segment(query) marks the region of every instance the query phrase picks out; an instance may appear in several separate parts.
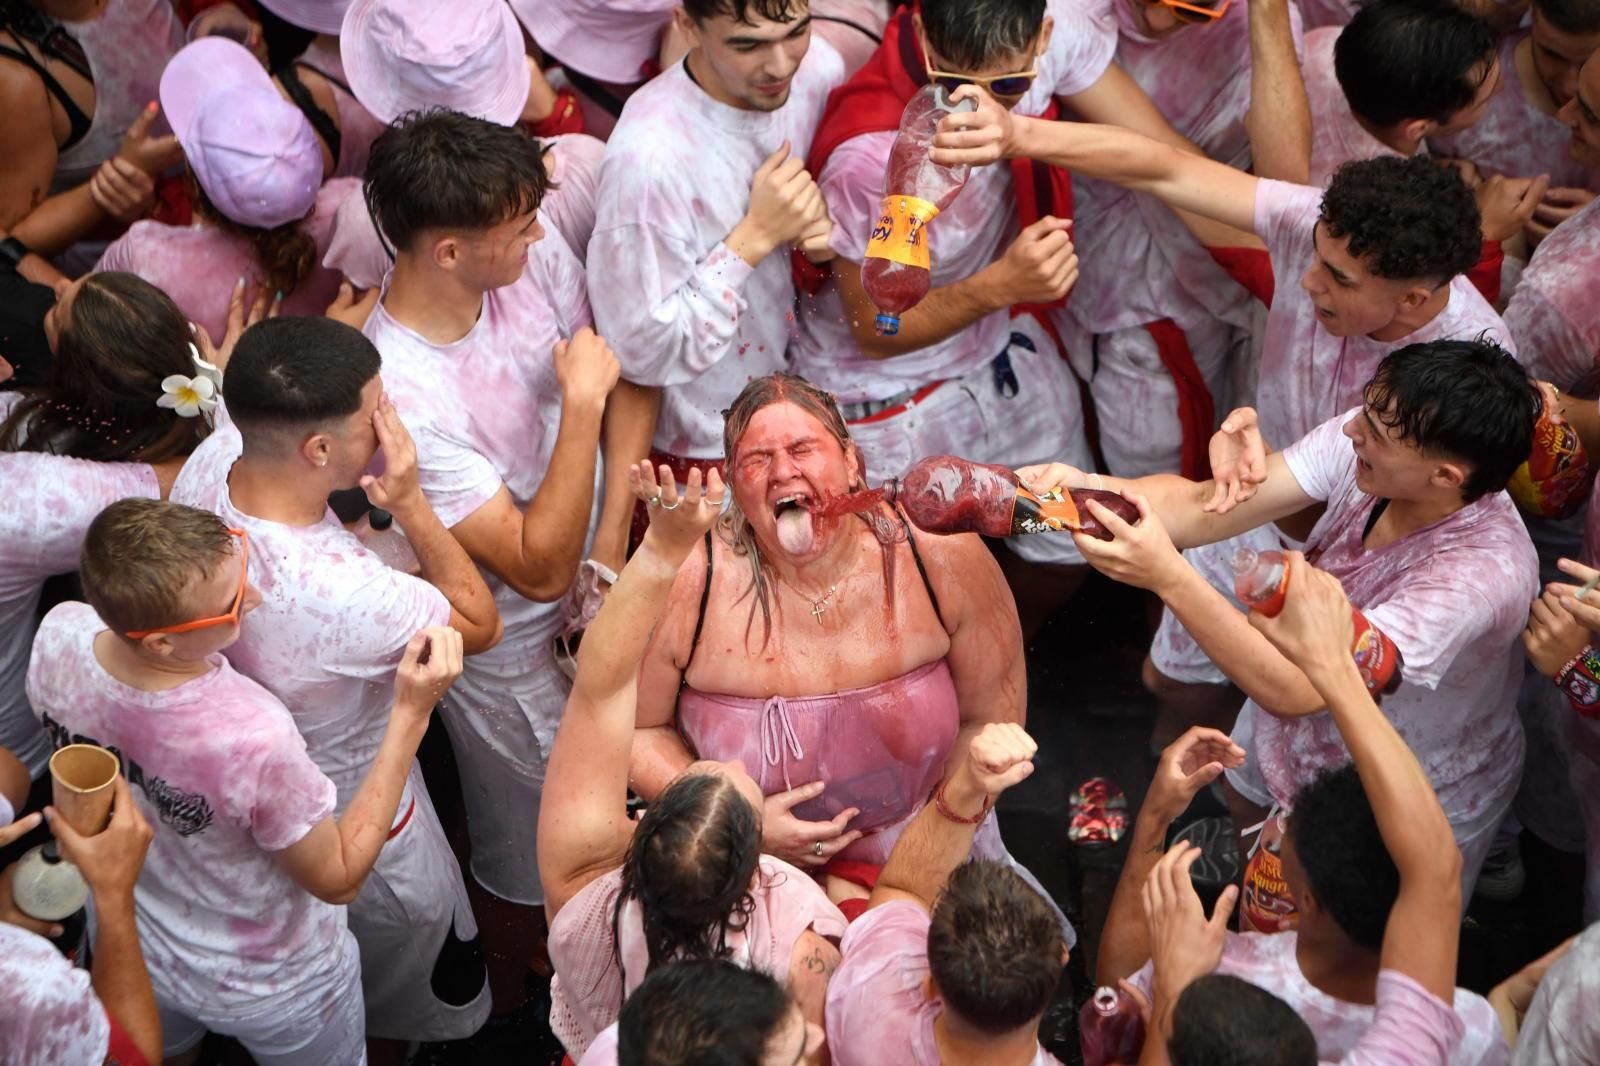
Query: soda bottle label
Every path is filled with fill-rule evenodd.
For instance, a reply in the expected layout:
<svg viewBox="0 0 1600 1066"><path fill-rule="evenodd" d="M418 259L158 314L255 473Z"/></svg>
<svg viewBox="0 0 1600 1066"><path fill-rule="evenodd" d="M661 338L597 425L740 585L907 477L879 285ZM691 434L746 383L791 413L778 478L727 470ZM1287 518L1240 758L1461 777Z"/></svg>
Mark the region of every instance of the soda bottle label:
<svg viewBox="0 0 1600 1066"><path fill-rule="evenodd" d="M1029 534L1081 529L1083 524L1078 507L1069 495L1059 489L1053 489L1039 496L1019 485L1016 490L1011 526L1013 534Z"/></svg>
<svg viewBox="0 0 1600 1066"><path fill-rule="evenodd" d="M1588 496L1592 482L1592 471L1589 458L1574 427L1553 410L1547 395L1544 408L1535 426L1532 446L1528 458L1514 473L1507 487L1514 500L1526 513L1549 518L1564 518L1575 512Z"/></svg>
<svg viewBox="0 0 1600 1066"><path fill-rule="evenodd" d="M1355 631L1352 647L1352 654L1367 689L1376 696L1386 692L1395 675L1399 660L1398 650L1395 644L1357 610L1352 612Z"/></svg>
<svg viewBox="0 0 1600 1066"><path fill-rule="evenodd" d="M1241 930L1272 934L1292 929L1297 922L1297 912L1284 875L1280 853L1282 844L1282 818L1275 814L1263 825L1257 847L1246 868L1239 906Z"/></svg>
<svg viewBox="0 0 1600 1066"><path fill-rule="evenodd" d="M930 269L931 259L925 226L940 212L936 204L911 196L896 195L883 198L881 216L870 236L866 257L887 260L926 270Z"/></svg>

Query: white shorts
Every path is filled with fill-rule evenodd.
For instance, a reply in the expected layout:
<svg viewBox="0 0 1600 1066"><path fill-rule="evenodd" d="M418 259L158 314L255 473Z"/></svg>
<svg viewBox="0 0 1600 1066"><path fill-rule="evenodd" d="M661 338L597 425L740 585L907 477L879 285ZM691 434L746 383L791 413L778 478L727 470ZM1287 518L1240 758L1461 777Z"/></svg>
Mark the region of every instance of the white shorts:
<svg viewBox="0 0 1600 1066"><path fill-rule="evenodd" d="M365 1066L366 1054L359 953L355 939L346 931L339 941L340 958L326 979L309 987L296 987L290 995L272 997L256 1011L222 1014L193 1005L176 1008L158 1000L165 1056L173 1058L198 1046L208 1030L237 1039L260 1066Z"/></svg>
<svg viewBox="0 0 1600 1066"><path fill-rule="evenodd" d="M459 772L472 848L470 872L482 887L503 900L530 906L543 906L544 895L537 864L537 827L548 752L571 686L552 662L548 660L525 666L517 677L496 676L473 670L474 661L443 698L443 717Z"/></svg>
<svg viewBox="0 0 1600 1066"><path fill-rule="evenodd" d="M922 458L944 454L1015 468L1056 459L1087 470L1093 463L1084 431L1078 385L1069 367L1030 315L1012 321L1013 335L1005 352L1015 381L1002 392L994 362L986 362L960 378L949 380L920 404L890 418L849 427L866 463L868 481L877 482L900 475ZM1082 557L1068 534L1039 534L1007 539L1008 549L1029 562L1081 566Z"/></svg>
<svg viewBox="0 0 1600 1066"><path fill-rule="evenodd" d="M1100 335L1094 350L1094 365L1090 388L1097 412L1101 448L1110 474L1126 478L1180 471L1183 428L1177 415L1178 389L1160 354L1154 337L1142 327ZM1230 411L1231 390L1230 373L1234 352L1243 350L1246 343L1241 333L1216 320L1207 320L1183 333L1211 395L1217 423Z"/></svg>
<svg viewBox="0 0 1600 1066"><path fill-rule="evenodd" d="M1164 608L1150 651L1151 661L1160 673L1171 680L1187 684L1226 684L1230 680L1212 661L1189 632L1169 609ZM1183 551L1184 559L1232 604L1241 611L1245 609L1234 593L1235 577L1231 562L1235 551L1246 547L1256 550L1282 550L1288 540L1270 524L1228 540Z"/></svg>
<svg viewBox="0 0 1600 1066"><path fill-rule="evenodd" d="M481 944L459 867L440 824L417 766L413 764L410 783L413 805L409 819L385 845L359 896L348 907L348 923L360 947L367 1032L371 1037L410 1041L439 1041L468 1038L481 1027L491 1007Z"/></svg>

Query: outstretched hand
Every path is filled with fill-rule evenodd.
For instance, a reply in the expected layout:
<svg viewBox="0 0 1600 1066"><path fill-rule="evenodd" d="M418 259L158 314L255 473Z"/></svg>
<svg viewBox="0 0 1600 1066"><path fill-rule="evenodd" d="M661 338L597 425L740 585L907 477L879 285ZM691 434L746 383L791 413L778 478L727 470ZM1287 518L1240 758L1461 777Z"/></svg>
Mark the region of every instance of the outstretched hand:
<svg viewBox="0 0 1600 1066"><path fill-rule="evenodd" d="M1260 433L1257 413L1252 407L1242 407L1231 412L1210 440L1209 457L1216 492L1202 507L1206 513L1225 514L1255 495L1257 488L1267 477L1266 457L1267 449Z"/></svg>
<svg viewBox="0 0 1600 1066"><path fill-rule="evenodd" d="M1151 872L1141 893L1150 937L1153 978L1158 992L1157 999L1171 1004L1188 984L1213 972L1221 961L1229 920L1239 893L1238 886L1229 884L1222 892L1209 919L1191 881L1189 869L1203 852L1188 842L1179 842L1168 851Z"/></svg>
<svg viewBox="0 0 1600 1066"><path fill-rule="evenodd" d="M629 470L629 486L636 498L646 503L649 521L646 543L653 543L679 564L719 518L724 498L724 485L720 474L715 467L708 468L703 489L701 468L690 469L684 492L680 494L673 472L669 466L662 464L658 474L649 461L635 463Z"/></svg>
<svg viewBox="0 0 1600 1066"><path fill-rule="evenodd" d="M1194 726L1166 747L1161 754L1141 811L1147 811L1169 824L1185 811L1196 794L1221 776L1224 770L1244 765L1246 752L1225 733L1211 728Z"/></svg>

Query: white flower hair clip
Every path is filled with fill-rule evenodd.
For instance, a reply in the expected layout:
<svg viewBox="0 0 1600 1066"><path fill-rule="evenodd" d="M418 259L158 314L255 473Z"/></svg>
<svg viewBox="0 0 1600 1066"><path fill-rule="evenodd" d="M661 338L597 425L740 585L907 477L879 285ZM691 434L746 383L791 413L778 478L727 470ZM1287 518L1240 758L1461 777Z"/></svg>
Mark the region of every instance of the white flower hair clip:
<svg viewBox="0 0 1600 1066"><path fill-rule="evenodd" d="M179 374L167 376L161 383L162 393L156 402L159 407L171 409L181 418L194 418L203 412L208 414L218 405L216 387L211 379L203 374L192 378Z"/></svg>

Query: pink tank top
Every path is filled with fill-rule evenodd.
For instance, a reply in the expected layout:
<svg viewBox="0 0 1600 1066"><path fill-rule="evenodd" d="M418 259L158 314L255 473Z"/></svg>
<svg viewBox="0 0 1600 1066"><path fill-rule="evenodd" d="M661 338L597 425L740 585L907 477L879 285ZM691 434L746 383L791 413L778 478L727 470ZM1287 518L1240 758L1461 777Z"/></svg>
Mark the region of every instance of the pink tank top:
<svg viewBox="0 0 1600 1066"><path fill-rule="evenodd" d="M632 899L622 908L613 933L613 916L621 886L620 868L593 880L560 910L550 929L547 948L556 973L551 988L551 1027L574 1061L579 1060L597 1035L617 1019L623 999L642 983L649 965L640 904ZM745 968L768 973L781 982L786 982L795 943L808 930L835 940L842 938L848 923L809 875L775 857L761 856L757 883L751 893L754 906L743 929L729 931L730 960ZM620 971L616 960L619 953L623 964Z"/></svg>

